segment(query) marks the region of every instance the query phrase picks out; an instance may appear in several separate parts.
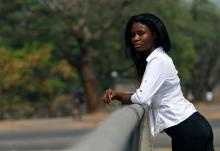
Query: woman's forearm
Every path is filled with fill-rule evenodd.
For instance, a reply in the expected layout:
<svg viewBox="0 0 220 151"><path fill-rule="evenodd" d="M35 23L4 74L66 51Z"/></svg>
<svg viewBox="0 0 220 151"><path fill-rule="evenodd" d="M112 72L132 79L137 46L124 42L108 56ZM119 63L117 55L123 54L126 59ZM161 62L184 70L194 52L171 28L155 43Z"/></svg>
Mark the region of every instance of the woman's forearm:
<svg viewBox="0 0 220 151"><path fill-rule="evenodd" d="M126 93L120 92L116 92L114 99L115 99L119 101L123 104L132 104L131 98L132 94L133 93Z"/></svg>

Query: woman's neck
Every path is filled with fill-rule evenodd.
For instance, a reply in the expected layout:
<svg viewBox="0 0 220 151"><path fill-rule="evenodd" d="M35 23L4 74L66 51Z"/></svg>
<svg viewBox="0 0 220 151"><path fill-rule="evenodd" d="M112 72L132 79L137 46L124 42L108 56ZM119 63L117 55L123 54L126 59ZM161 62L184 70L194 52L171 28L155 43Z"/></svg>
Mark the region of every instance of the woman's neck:
<svg viewBox="0 0 220 151"><path fill-rule="evenodd" d="M155 49L154 45L152 48L146 51L145 52L146 59Z"/></svg>

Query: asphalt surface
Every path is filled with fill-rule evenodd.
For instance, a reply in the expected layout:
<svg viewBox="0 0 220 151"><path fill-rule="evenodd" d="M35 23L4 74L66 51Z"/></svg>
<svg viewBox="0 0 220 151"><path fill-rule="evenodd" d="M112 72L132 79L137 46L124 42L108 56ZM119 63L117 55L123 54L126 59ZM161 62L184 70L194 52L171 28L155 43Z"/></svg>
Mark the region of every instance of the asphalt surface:
<svg viewBox="0 0 220 151"><path fill-rule="evenodd" d="M57 130L47 131L43 130L33 131L29 131L9 132L1 132L0 135L0 150L3 151L8 151L12 150L15 151L19 150L19 151L40 150L59 150L63 149L80 141L80 138L86 134L87 134L93 130L89 129L85 128L86 129L70 130Z"/></svg>

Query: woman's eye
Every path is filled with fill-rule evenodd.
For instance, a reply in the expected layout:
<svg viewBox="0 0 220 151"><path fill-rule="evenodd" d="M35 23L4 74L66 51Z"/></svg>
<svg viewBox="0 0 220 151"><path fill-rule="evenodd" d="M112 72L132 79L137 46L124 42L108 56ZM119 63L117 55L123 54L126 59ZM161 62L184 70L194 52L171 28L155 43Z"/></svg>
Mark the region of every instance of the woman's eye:
<svg viewBox="0 0 220 151"><path fill-rule="evenodd" d="M133 37L138 36L142 36L146 33L142 31L137 32L131 33L132 38Z"/></svg>
<svg viewBox="0 0 220 151"><path fill-rule="evenodd" d="M132 33L132 37L135 37L136 34L134 33Z"/></svg>
<svg viewBox="0 0 220 151"><path fill-rule="evenodd" d="M141 36L145 34L144 32L138 32L138 35Z"/></svg>

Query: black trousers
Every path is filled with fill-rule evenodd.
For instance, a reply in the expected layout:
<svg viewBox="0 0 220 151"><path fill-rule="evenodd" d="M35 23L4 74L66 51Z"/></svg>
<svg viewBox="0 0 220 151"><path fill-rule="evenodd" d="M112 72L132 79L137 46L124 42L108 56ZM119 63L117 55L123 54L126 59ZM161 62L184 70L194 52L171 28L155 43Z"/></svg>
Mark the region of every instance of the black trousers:
<svg viewBox="0 0 220 151"><path fill-rule="evenodd" d="M172 139L172 151L214 151L213 140L213 134L212 129L209 123L200 113L196 112L193 114L188 118L182 122L175 126L165 129L165 131Z"/></svg>

